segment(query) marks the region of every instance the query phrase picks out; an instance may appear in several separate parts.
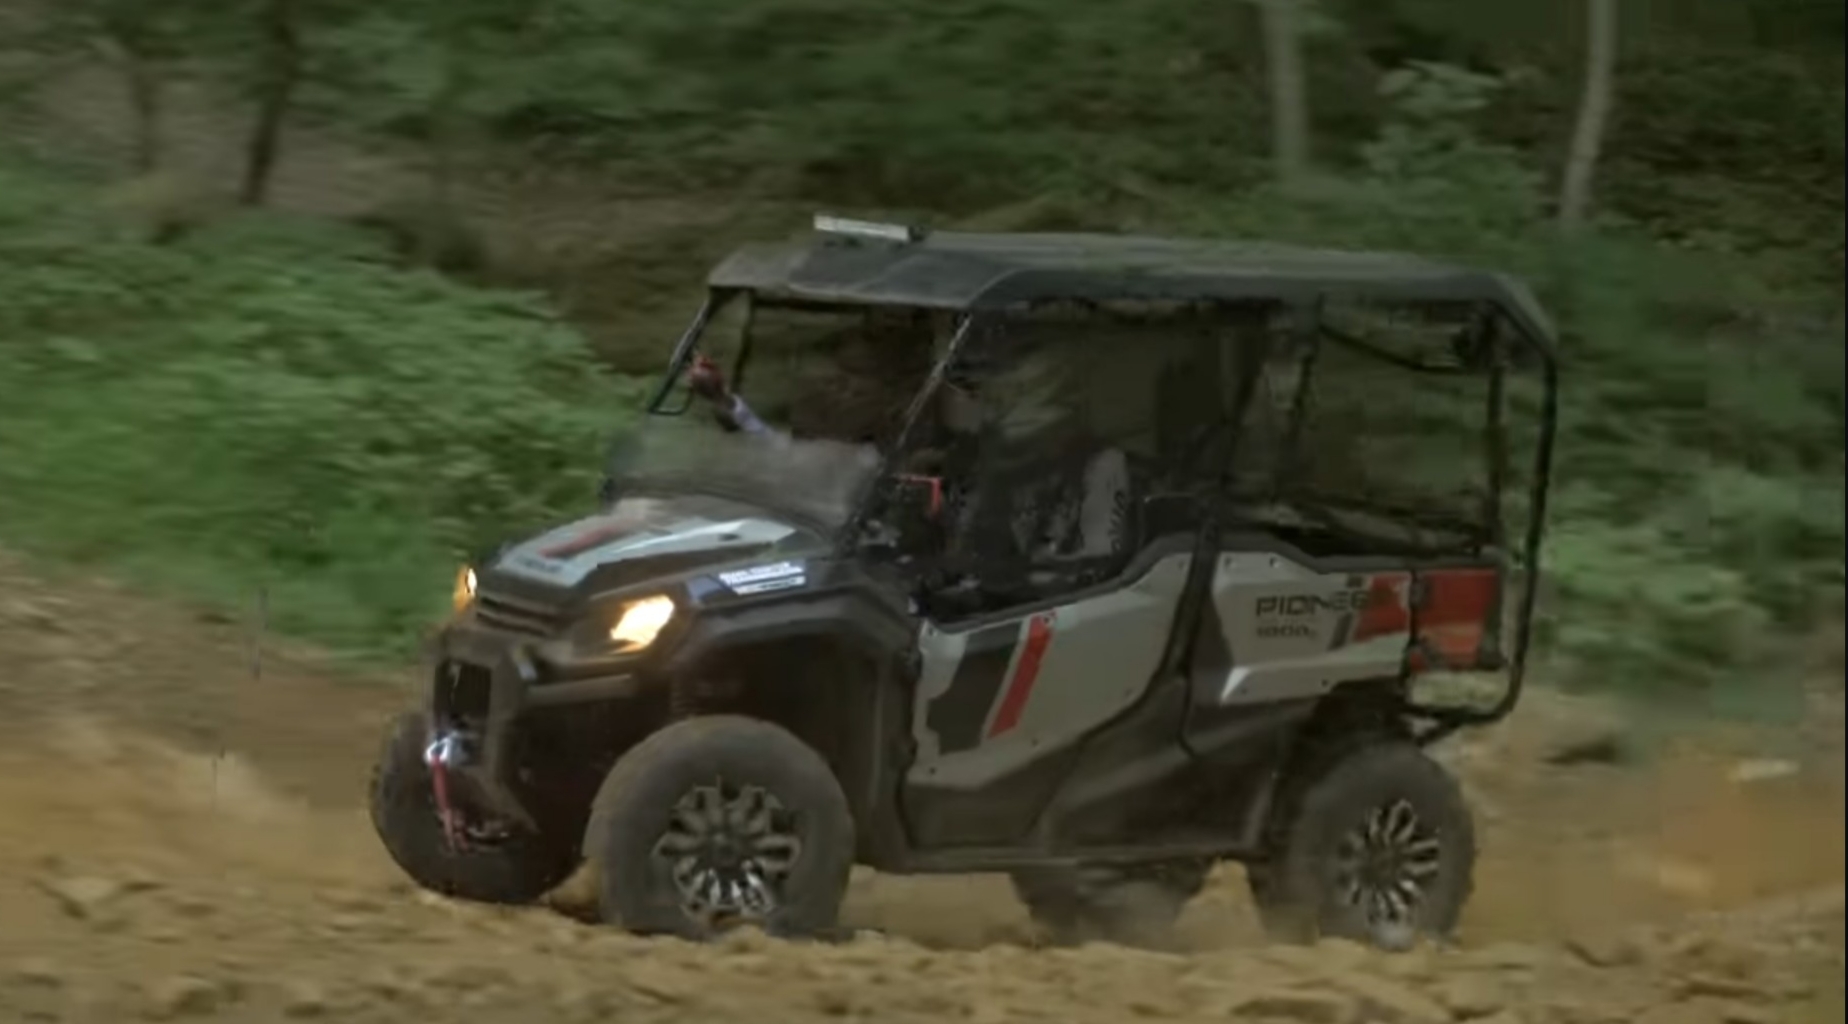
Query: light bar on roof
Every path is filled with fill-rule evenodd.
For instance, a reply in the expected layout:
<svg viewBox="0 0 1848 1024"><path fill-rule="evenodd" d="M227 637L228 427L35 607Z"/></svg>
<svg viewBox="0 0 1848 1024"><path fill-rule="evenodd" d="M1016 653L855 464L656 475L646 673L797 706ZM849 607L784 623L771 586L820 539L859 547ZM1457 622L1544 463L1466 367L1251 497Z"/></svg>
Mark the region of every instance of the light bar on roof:
<svg viewBox="0 0 1848 1024"><path fill-rule="evenodd" d="M868 221L817 214L813 222L814 230L819 233L903 243L916 242L922 234L914 226Z"/></svg>

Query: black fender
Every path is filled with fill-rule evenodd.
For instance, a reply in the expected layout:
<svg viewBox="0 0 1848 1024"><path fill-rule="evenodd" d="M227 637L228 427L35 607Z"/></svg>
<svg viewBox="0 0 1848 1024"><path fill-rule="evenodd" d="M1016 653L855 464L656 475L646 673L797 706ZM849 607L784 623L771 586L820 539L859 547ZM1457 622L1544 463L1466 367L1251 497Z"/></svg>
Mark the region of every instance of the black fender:
<svg viewBox="0 0 1848 1024"><path fill-rule="evenodd" d="M910 694L915 680L918 621L875 585L865 584L705 608L689 623L673 654L656 669L670 687L695 687L714 663L748 657L749 650L808 640L837 645L867 667L867 677L828 694L830 707L794 706L764 716L783 725L789 717L819 724L796 734L822 748L848 796L858 827L862 861L877 863L890 861L909 845L897 815L897 790L910 757ZM744 696L749 704L776 707L778 696L761 688ZM813 692L789 694L799 704ZM814 728L828 733L816 738Z"/></svg>
<svg viewBox="0 0 1848 1024"><path fill-rule="evenodd" d="M857 587L748 604L704 608L687 627L674 652L657 670L668 678L683 678L695 673L704 662L747 647L800 639L823 639L840 643L880 663L904 656L913 649L918 626L911 617L895 612L888 601Z"/></svg>

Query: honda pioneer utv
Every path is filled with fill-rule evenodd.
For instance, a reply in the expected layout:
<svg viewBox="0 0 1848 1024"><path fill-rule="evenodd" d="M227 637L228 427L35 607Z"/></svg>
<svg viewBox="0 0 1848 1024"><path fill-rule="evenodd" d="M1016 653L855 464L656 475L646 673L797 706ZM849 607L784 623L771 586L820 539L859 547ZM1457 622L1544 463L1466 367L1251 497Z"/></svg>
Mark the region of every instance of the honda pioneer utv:
<svg viewBox="0 0 1848 1024"><path fill-rule="evenodd" d="M819 218L810 237L738 250L711 273L706 298L633 428L613 450L600 511L462 569L420 706L392 724L371 789L373 820L388 852L423 887L502 904L536 900L588 860L605 917L633 931L702 938L741 920L790 937L832 933L854 863L893 873L1006 872L1037 921L1061 937L1124 937L1171 922L1218 861L1243 862L1262 918L1282 938L1341 936L1390 948L1451 931L1469 893L1475 852L1472 818L1455 781L1423 751L1441 736L1502 719L1518 701L1534 603L1555 412L1554 332L1526 288L1500 275L1404 257L1114 236L929 234L908 227ZM1438 674L1502 674L1500 697L1483 705L1434 700L1421 681Z"/></svg>

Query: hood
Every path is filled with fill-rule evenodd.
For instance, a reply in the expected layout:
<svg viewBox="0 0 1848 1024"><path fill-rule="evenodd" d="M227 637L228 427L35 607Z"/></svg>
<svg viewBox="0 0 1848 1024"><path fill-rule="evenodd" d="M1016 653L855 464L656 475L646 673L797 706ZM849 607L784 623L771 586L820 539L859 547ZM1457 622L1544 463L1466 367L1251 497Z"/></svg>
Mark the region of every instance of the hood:
<svg viewBox="0 0 1848 1024"><path fill-rule="evenodd" d="M638 496L621 500L609 510L562 526L507 549L488 567L492 575L513 577L524 583L574 590L590 582L600 591L654 578L694 571L705 566L747 559L778 545L792 553L821 546L822 540L801 528L748 505L704 496L660 498Z"/></svg>

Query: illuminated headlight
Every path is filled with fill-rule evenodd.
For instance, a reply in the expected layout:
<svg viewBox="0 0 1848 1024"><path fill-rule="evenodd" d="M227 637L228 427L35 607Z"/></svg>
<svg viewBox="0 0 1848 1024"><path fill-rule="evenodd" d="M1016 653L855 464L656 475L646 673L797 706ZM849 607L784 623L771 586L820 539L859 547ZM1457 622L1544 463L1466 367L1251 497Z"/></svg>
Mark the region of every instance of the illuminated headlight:
<svg viewBox="0 0 1848 1024"><path fill-rule="evenodd" d="M458 572L453 586L452 601L454 609L459 612L470 604L476 596L478 580L476 572L472 567L464 566Z"/></svg>
<svg viewBox="0 0 1848 1024"><path fill-rule="evenodd" d="M641 649L652 643L671 619L675 610L674 602L668 596L655 596L625 605L615 625L609 630L609 640L626 649Z"/></svg>

